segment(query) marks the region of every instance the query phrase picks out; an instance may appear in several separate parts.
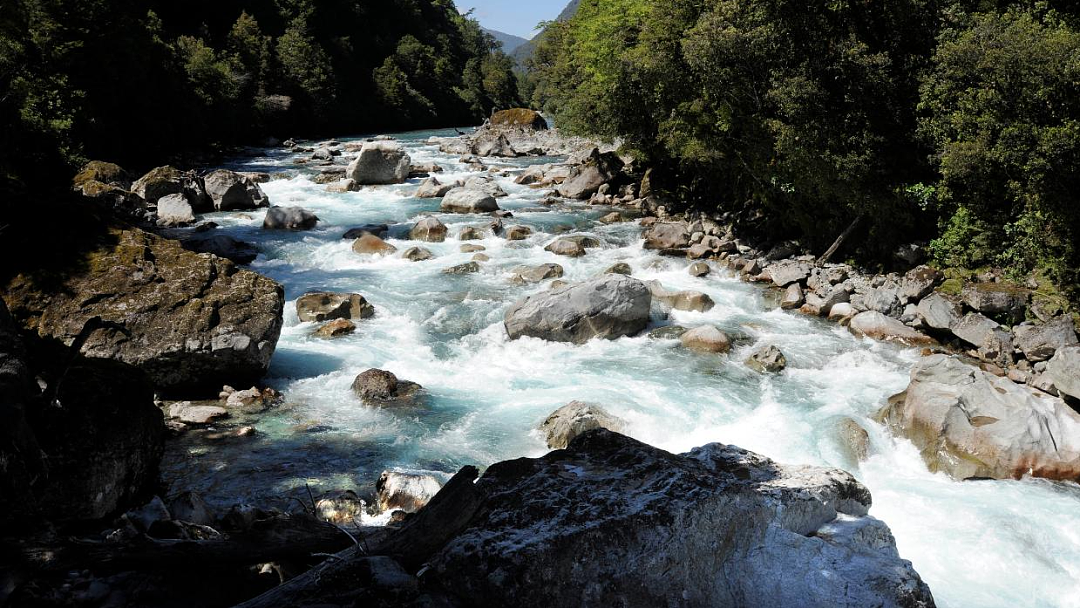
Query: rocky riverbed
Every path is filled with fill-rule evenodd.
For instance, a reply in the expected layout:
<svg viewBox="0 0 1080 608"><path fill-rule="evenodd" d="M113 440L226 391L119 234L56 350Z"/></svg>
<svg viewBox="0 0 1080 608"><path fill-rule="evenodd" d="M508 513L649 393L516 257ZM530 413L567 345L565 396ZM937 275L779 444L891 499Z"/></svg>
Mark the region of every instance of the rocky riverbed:
<svg viewBox="0 0 1080 608"><path fill-rule="evenodd" d="M542 455L590 429L605 427L676 454L719 441L750 449L787 465L815 465L853 472L805 472L727 447L709 447L677 458L636 443L595 439L529 465L504 463L457 504L482 503L527 527L557 527L551 542L587 548L593 540L570 533L571 525L504 498L502 486L550 490L552 475L588 487L611 472L598 464L631 452L660 484L666 475L697 480L629 521L596 496L596 526L639 525L639 535L620 545L623 559L683 564L677 552L694 550L703 539L687 533L668 556L649 554L650 538L672 534L663 519L707 520L684 495L730 482L706 481L711 466L755 483L736 492L769 495L768 483L809 488L825 479L842 490L840 499L809 490L819 501L810 528L779 518L767 497L754 514L777 557L766 566L740 557L727 585L685 587L683 597L731 597L731 606L812 597L804 587L745 586L745 581L793 573L780 558L810 551L848 581L891 569L883 605L930 605L921 574L940 606L1078 605L1080 494L1075 482L1077 417L1071 406L1076 334L1059 319L1020 325L1015 291L975 286L956 289L912 257L893 275L874 275L819 261L793 244L744 241L715 218L672 216L626 158L548 133L514 128L459 139L450 132L409 133L377 140L306 142L256 151L207 176L163 169L135 181L106 166L89 167L78 187L183 244L130 232L118 234L110 262L90 269L123 287L95 288L101 281L72 282L84 305L42 296L35 284L15 282L6 296L16 316L53 341L79 342L86 356L114 358L149 373L172 431L161 463L167 519L186 520L173 507L176 497L195 490L207 511L202 525L233 530L252 510L236 503L309 511L345 524L398 526L461 467ZM461 520L447 549L415 550L392 563L349 560L356 568L393 577L412 602L421 600L410 559L432 560L442 598L483 596L520 604L520 598L460 575L462 562L481 558L510 573L524 560L551 560L551 581L561 580L558 560L529 549L513 552L475 548L522 532L490 518ZM817 605L866 605L858 589L842 599L805 577ZM627 586L589 591L597 606L627 598ZM191 256L190 273L172 277L168 256ZM162 311L180 310L184 324L172 327ZM215 251L265 278L198 251ZM726 548L743 557L752 535ZM807 536L823 539L830 549L807 547ZM939 355L924 359L924 347L962 356ZM112 325L86 332L92 318ZM119 296L140 293L141 308Z"/></svg>

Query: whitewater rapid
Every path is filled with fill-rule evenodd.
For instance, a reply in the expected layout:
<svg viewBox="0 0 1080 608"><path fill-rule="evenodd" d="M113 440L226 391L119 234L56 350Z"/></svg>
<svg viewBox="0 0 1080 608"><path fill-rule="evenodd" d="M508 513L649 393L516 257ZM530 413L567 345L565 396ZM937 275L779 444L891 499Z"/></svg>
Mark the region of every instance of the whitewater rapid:
<svg viewBox="0 0 1080 608"><path fill-rule="evenodd" d="M716 266L707 278L691 278L686 260L666 258L644 250L636 222L606 225L596 221L613 209L580 205L540 206L544 191L514 184L511 177L496 178L509 195L498 203L515 215L504 224L530 226L535 233L525 241L509 242L488 232L481 244L491 258L477 275L448 276L441 270L470 260L455 235L465 225L484 227L491 217L438 214L439 200L412 198L419 181L335 195L311 180L315 169L293 164L293 156L281 150L266 150L228 165L236 170L286 172L291 176L261 185L274 205L305 207L322 220L313 232L290 233L261 231L263 211L209 215L225 233L256 245L261 253L251 268L280 282L286 290L285 325L266 382L286 394L285 404L269 412L233 420L259 429L253 441L211 441L193 436L172 441L162 468L173 490L198 490L214 504L273 503L334 489L370 491L381 470L393 468L448 477L461 466L543 454L547 449L535 428L550 412L572 400L594 401L628 422L630 436L677 453L710 442L733 443L784 463L834 466L852 471L874 494L871 514L889 523L902 556L912 561L943 608L1080 607L1080 486L1039 480L959 482L928 471L912 444L891 437L869 419L891 395L903 390L919 351L855 338L838 325L777 309L761 288L740 282ZM617 261L629 263L636 278L660 280L667 288L703 290L717 303L708 313L673 312L669 320L654 318L653 325L711 323L742 338L729 356L702 356L678 347L677 341L637 337L575 346L528 339L509 341L502 326L503 313L518 298L548 288L547 284L518 287L510 282L513 267L560 263L569 282L596 276ZM359 322L356 334L328 341L312 335L315 325L298 322L294 301L309 290L362 293L377 309L376 317ZM400 411L364 407L349 389L354 376L374 366L425 386L427 398L423 406ZM343 232L367 223L391 224L388 241L401 251L418 244L437 256L425 262L355 254ZM415 163L434 162L446 168L439 181L474 176L456 158L424 143L430 135L452 136L453 131L399 134ZM835 428L845 416L870 429L872 456L860 465L852 461ZM758 375L742 363L751 349L761 343L777 344L787 356L788 368L780 375ZM597 237L603 246L576 260L543 251L555 234L569 232ZM435 213L451 230L445 243L408 242L409 225L421 213ZM490 164L510 169L559 159L522 159Z"/></svg>

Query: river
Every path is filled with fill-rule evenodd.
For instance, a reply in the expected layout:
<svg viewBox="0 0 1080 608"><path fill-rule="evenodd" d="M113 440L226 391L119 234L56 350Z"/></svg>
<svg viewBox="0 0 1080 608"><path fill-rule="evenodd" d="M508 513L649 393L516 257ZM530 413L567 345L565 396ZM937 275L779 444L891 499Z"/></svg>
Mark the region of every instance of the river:
<svg viewBox="0 0 1080 608"><path fill-rule="evenodd" d="M691 278L686 260L666 258L644 250L636 222L604 225L596 221L612 209L573 205L541 207L542 191L497 178L509 195L498 203L515 214L505 225L524 224L535 231L529 239L513 243L487 232L482 244L491 258L478 274L451 276L441 270L471 260L454 237L463 225L484 226L491 218L438 214L439 200L411 198L419 181L335 195L310 180L315 168L296 165L284 150L267 150L228 164L236 170L286 172L293 176L261 185L275 205L306 207L322 219L316 230L296 233L262 231L262 212L211 214L226 234L256 244L262 253L250 267L283 284L287 295L285 326L266 382L286 394L284 406L233 421L258 428L255 439L215 441L196 433L170 442L162 469L173 490L195 489L220 507L241 500L278 503L331 489L369 491L384 468L433 473L445 479L461 466L543 454L547 449L535 428L550 412L572 400L594 401L628 422L630 436L674 452L711 442L733 443L784 463L827 465L851 470L874 494L872 514L890 524L902 556L912 561L944 608L1080 607L1080 486L1038 480L959 482L928 471L911 443L893 438L869 420L889 396L902 390L919 351L857 338L835 324L778 309L760 288L740 281L716 267L707 278ZM704 356L681 349L676 341L637 337L575 346L528 339L509 341L502 326L503 313L515 301L548 285L516 286L509 281L514 266L560 263L569 282L595 276L616 262L628 262L637 278L659 280L668 288L701 290L717 302L707 313L677 312L652 324L712 324L745 338L729 356ZM328 341L311 335L315 326L297 321L295 298L315 290L359 292L377 307L376 317L359 322L356 334ZM423 405L397 412L363 406L349 389L355 375L376 366L427 388ZM388 241L400 251L417 244L437 255L425 262L357 255L342 236L347 229L369 223L392 224ZM398 134L415 162L436 162L446 168L439 181L474 175L454 157L424 143L431 135L451 136L450 131ZM870 430L872 456L860 465L852 461L835 428L846 415ZM555 256L542 248L558 233L570 230L598 238L603 246L578 259ZM741 363L755 344L774 343L787 355L788 369L779 375L759 375ZM451 230L445 243L409 243L408 227L420 213L435 213ZM559 159L518 159L494 164L510 168Z"/></svg>

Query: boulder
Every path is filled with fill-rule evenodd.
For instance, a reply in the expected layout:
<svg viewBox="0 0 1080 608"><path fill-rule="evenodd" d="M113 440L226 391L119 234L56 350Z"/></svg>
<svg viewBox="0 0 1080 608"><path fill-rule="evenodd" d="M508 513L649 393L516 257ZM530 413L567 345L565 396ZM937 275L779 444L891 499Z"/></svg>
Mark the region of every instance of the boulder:
<svg viewBox="0 0 1080 608"><path fill-rule="evenodd" d="M704 312L712 309L716 305L709 295L693 290L679 291L672 291L664 288L660 282L655 280L646 282L652 297L653 302L674 310Z"/></svg>
<svg viewBox="0 0 1080 608"><path fill-rule="evenodd" d="M462 244L459 248L460 253L474 253L479 252L486 251L486 247L481 245L471 244Z"/></svg>
<svg viewBox="0 0 1080 608"><path fill-rule="evenodd" d="M916 445L931 470L945 472L957 479L986 477L1002 479L1019 478L1026 475L1062 480L1080 481L1080 416L1061 400L964 363L954 357L939 354L923 358L912 370L910 383L906 391L893 397L879 415L894 433L909 439Z"/></svg>
<svg viewBox="0 0 1080 608"><path fill-rule="evenodd" d="M481 268L478 261L473 261L447 268L443 270L443 274L454 275L459 275L472 274L480 272Z"/></svg>
<svg viewBox="0 0 1080 608"><path fill-rule="evenodd" d="M266 211L262 229L300 231L313 229L319 221L318 217L312 213L299 207L272 207Z"/></svg>
<svg viewBox="0 0 1080 608"><path fill-rule="evenodd" d="M474 517L427 561L425 579L461 602L478 606L620 606L626 608L665 606L798 606L804 608L933 608L932 594L909 563L900 558L887 525L867 515L871 494L850 474L836 469L785 466L736 447L713 443L683 455L674 455L600 428L578 437L566 450L555 451L539 459L523 459L492 465L475 485Z"/></svg>
<svg viewBox="0 0 1080 608"><path fill-rule="evenodd" d="M488 213L497 211L499 207L495 197L481 190L461 188L454 188L443 197L440 208L443 212L452 213Z"/></svg>
<svg viewBox="0 0 1080 608"><path fill-rule="evenodd" d="M902 315L903 305L896 289L882 286L881 288L872 288L865 294L864 303L868 310L879 312L889 317L898 318Z"/></svg>
<svg viewBox="0 0 1080 608"><path fill-rule="evenodd" d="M365 402L374 403L391 403L411 398L422 389L419 385L412 382L398 379L392 372L376 369L368 369L357 376L352 385L353 392Z"/></svg>
<svg viewBox="0 0 1080 608"><path fill-rule="evenodd" d="M710 268L708 264L704 262L695 262L689 266L688 271L691 276L696 277L703 277L710 274Z"/></svg>
<svg viewBox="0 0 1080 608"><path fill-rule="evenodd" d="M1049 360L1060 349L1079 345L1073 321L1070 316L1061 316L1049 322L1042 324L1023 323L1013 329L1013 341L1016 347L1024 353L1025 358L1032 362Z"/></svg>
<svg viewBox="0 0 1080 608"><path fill-rule="evenodd" d="M870 440L868 432L856 421L845 416L838 422L837 427L841 448L846 451L850 462L856 465L869 457L870 451Z"/></svg>
<svg viewBox="0 0 1080 608"><path fill-rule="evenodd" d="M611 224L620 223L626 220L622 216L619 212L612 212L600 218L598 221L603 224Z"/></svg>
<svg viewBox="0 0 1080 608"><path fill-rule="evenodd" d="M800 307L805 302L803 291L799 283L792 283L786 287L780 301L780 307L785 310L796 309Z"/></svg>
<svg viewBox="0 0 1080 608"><path fill-rule="evenodd" d="M6 288L12 312L37 334L70 346L81 333L87 335L79 351L88 357L123 361L142 370L157 389L165 391L217 391L226 383L253 384L265 374L282 328L283 289L274 281L237 267L230 261L184 250L179 243L136 230L111 230L106 233L101 245L87 254L85 266L68 274L54 285L46 285L18 275Z"/></svg>
<svg viewBox="0 0 1080 608"><path fill-rule="evenodd" d="M512 283L519 285L540 283L547 279L563 277L564 271L563 267L557 264L543 264L535 267L521 266L514 269L514 274L511 279Z"/></svg>
<svg viewBox="0 0 1080 608"><path fill-rule="evenodd" d="M97 182L117 187L126 190L130 189L132 185L130 177L124 169L113 163L95 160L87 162L73 179L73 185L76 190L81 190L86 183Z"/></svg>
<svg viewBox="0 0 1080 608"><path fill-rule="evenodd" d="M827 314L829 319L843 323L856 316L857 312L847 301L833 305Z"/></svg>
<svg viewBox="0 0 1080 608"><path fill-rule="evenodd" d="M501 198L509 195L495 182L490 177L484 176L479 176L470 178L464 182L463 187L468 190L476 190L484 192L496 198Z"/></svg>
<svg viewBox="0 0 1080 608"><path fill-rule="evenodd" d="M474 144L472 150L473 154L482 157L502 157L513 158L519 156L504 133L500 133L495 136L484 138Z"/></svg>
<svg viewBox="0 0 1080 608"><path fill-rule="evenodd" d="M301 322L322 322L337 319L343 319L358 320L372 317L375 313L375 309L362 295L353 293L319 292L312 292L301 296L296 302L296 309L298 317Z"/></svg>
<svg viewBox="0 0 1080 608"><path fill-rule="evenodd" d="M746 365L756 371L763 373L776 373L781 371L786 368L787 362L786 357L778 347L774 345L768 345L759 348L754 351L746 361Z"/></svg>
<svg viewBox="0 0 1080 608"><path fill-rule="evenodd" d="M458 240L462 241L477 240L482 240L483 237L477 228L471 226L467 226L462 228L458 234Z"/></svg>
<svg viewBox="0 0 1080 608"><path fill-rule="evenodd" d="M900 284L899 297L903 302L916 302L930 295L934 288L945 277L938 271L926 265L915 268L906 273Z"/></svg>
<svg viewBox="0 0 1080 608"><path fill-rule="evenodd" d="M505 314L505 327L512 340L525 336L560 342L583 343L594 338L614 339L639 333L648 325L651 300L649 290L642 281L622 275L604 275L582 283L569 285L530 296L514 304Z"/></svg>
<svg viewBox="0 0 1080 608"><path fill-rule="evenodd" d="M329 492L321 496L315 505L315 514L321 520L344 526L357 525L362 519L366 510L366 503L354 492L350 490Z"/></svg>
<svg viewBox="0 0 1080 608"><path fill-rule="evenodd" d="M898 320L875 311L865 311L854 316L850 321L849 328L855 335L885 341L894 341L913 346L937 344L934 339L907 326Z"/></svg>
<svg viewBox="0 0 1080 608"><path fill-rule="evenodd" d="M269 206L269 200L258 185L247 176L225 169L218 169L203 177L204 189L213 202L214 209L219 211L256 209Z"/></svg>
<svg viewBox="0 0 1080 608"><path fill-rule="evenodd" d="M569 257L580 257L586 255L586 247L580 242L567 237L561 237L547 245L544 249L554 254Z"/></svg>
<svg viewBox="0 0 1080 608"><path fill-rule="evenodd" d="M507 240L514 241L526 240L533 232L531 228L521 225L515 225L506 229L504 236Z"/></svg>
<svg viewBox="0 0 1080 608"><path fill-rule="evenodd" d="M442 198L450 191L455 188L458 184L442 184L434 177L429 177L422 181L415 195L418 198Z"/></svg>
<svg viewBox="0 0 1080 608"><path fill-rule="evenodd" d="M360 190L360 186L356 182L351 179L344 179L328 185L326 189L327 192L336 193L341 193L356 192Z"/></svg>
<svg viewBox="0 0 1080 608"><path fill-rule="evenodd" d="M770 265L767 269L769 276L775 285L779 287L785 287L792 283L804 282L809 276L812 266L806 262L791 260L786 260Z"/></svg>
<svg viewBox="0 0 1080 608"><path fill-rule="evenodd" d="M961 306L945 296L935 292L922 299L917 306L916 313L924 325L932 329L943 331L951 330L961 319Z"/></svg>
<svg viewBox="0 0 1080 608"><path fill-rule="evenodd" d="M389 230L389 225L385 224L366 224L352 229L350 229L343 234L342 238L348 240L359 238L366 234L370 234L381 238L385 238Z"/></svg>
<svg viewBox="0 0 1080 608"><path fill-rule="evenodd" d="M445 241L448 231L447 227L441 221L434 217L425 217L416 223L409 233L410 239L426 242L440 243Z"/></svg>
<svg viewBox="0 0 1080 608"><path fill-rule="evenodd" d="M172 404L169 409L169 418L174 419L186 424L208 424L216 420L229 417L229 411L221 406L197 405L185 401Z"/></svg>
<svg viewBox="0 0 1080 608"><path fill-rule="evenodd" d="M157 225L166 227L185 226L191 224L195 221L195 214L193 209L187 198L184 194L171 194L160 198L157 202Z"/></svg>
<svg viewBox="0 0 1080 608"><path fill-rule="evenodd" d="M682 249L690 246L690 234L685 223L679 222L657 222L646 229L643 236L645 240L644 248L651 250L661 250Z"/></svg>
<svg viewBox="0 0 1080 608"><path fill-rule="evenodd" d="M161 198L173 194L181 194L185 195L195 211L200 212L213 210L213 204L206 192L202 181L191 172L183 172L171 166L162 166L152 170L132 184L131 191L149 203L154 204Z"/></svg>
<svg viewBox="0 0 1080 608"><path fill-rule="evenodd" d="M628 264L624 262L619 262L607 268L604 272L606 274L620 274L629 276L632 275L633 271L632 267Z"/></svg>
<svg viewBox="0 0 1080 608"><path fill-rule="evenodd" d="M483 253L476 253L471 259L472 261L477 262L486 262L490 260L490 256Z"/></svg>
<svg viewBox="0 0 1080 608"><path fill-rule="evenodd" d="M172 520L181 521L204 526L213 526L216 522L212 509L199 494L189 491L184 491L169 501L167 507Z"/></svg>
<svg viewBox="0 0 1080 608"><path fill-rule="evenodd" d="M397 251L397 248L387 243L381 238L369 233L365 233L354 241L351 249L356 253L364 255L389 255Z"/></svg>
<svg viewBox="0 0 1080 608"><path fill-rule="evenodd" d="M411 160L398 143L390 141L365 142L357 157L348 165L346 176L361 185L377 185L401 183L408 178L411 168Z"/></svg>
<svg viewBox="0 0 1080 608"><path fill-rule="evenodd" d="M435 258L435 255L428 249L420 247L411 247L404 251L401 257L410 261L415 262L430 260Z"/></svg>
<svg viewBox="0 0 1080 608"><path fill-rule="evenodd" d="M583 165L572 171L570 177L559 186L558 191L559 195L569 199L587 200L599 190L601 186L615 179L620 173L623 167L623 162L615 152L600 153L598 149L594 149Z"/></svg>
<svg viewBox="0 0 1080 608"><path fill-rule="evenodd" d="M323 338L333 338L351 334L355 332L357 328L355 324L351 320L345 319L335 319L318 328L315 333L316 336Z"/></svg>
<svg viewBox="0 0 1080 608"><path fill-rule="evenodd" d="M490 125L498 126L523 127L535 130L546 130L548 127L547 123L541 114L533 110L521 108L516 108L499 111L493 114L490 119Z"/></svg>
<svg viewBox="0 0 1080 608"><path fill-rule="evenodd" d="M969 313L951 327L952 332L958 337L971 345L978 347L982 346L992 335L994 331L1000 327L998 323L990 319L979 313Z"/></svg>
<svg viewBox="0 0 1080 608"><path fill-rule="evenodd" d="M212 233L196 233L181 241L183 248L196 253L208 253L231 261L237 264L249 264L257 258L259 252L253 245L223 234L216 234Z"/></svg>
<svg viewBox="0 0 1080 608"><path fill-rule="evenodd" d="M602 407L598 405L577 401L573 401L556 410L543 421L538 428L545 439L547 447L553 449L563 449L569 446L574 439L585 432L600 428L619 433L625 432L626 425L624 421L610 414Z"/></svg>
<svg viewBox="0 0 1080 608"><path fill-rule="evenodd" d="M425 506L441 489L442 485L434 476L391 471L383 471L376 483L376 504L379 512L386 512L400 510L409 513L415 513Z"/></svg>
<svg viewBox="0 0 1080 608"><path fill-rule="evenodd" d="M991 283L973 283L963 286L962 295L964 303L976 311L993 316L1001 315L1014 321L1022 320L1031 293L1027 290L1006 284Z"/></svg>
<svg viewBox="0 0 1080 608"><path fill-rule="evenodd" d="M1080 399L1080 347L1070 346L1058 350L1052 359L1047 363L1046 374L1058 391L1076 399Z"/></svg>
<svg viewBox="0 0 1080 608"><path fill-rule="evenodd" d="M683 346L691 350L706 353L728 353L731 348L730 338L716 327L710 325L706 325L689 330L681 334L680 339Z"/></svg>

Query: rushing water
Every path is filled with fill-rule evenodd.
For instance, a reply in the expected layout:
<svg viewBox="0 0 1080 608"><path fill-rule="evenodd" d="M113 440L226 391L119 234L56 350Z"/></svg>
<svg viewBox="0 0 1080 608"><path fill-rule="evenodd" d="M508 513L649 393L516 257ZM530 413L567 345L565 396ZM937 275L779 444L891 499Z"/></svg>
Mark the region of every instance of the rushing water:
<svg viewBox="0 0 1080 608"><path fill-rule="evenodd" d="M601 225L596 220L612 209L572 205L540 208L541 191L497 179L510 196L499 201L516 216L505 225L524 224L536 231L527 241L509 242L493 235L480 242L492 258L477 275L447 276L442 269L471 260L454 237L463 225L485 226L490 217L438 215L451 231L445 243L409 243L408 228L418 213L438 213L439 201L411 198L418 182L335 195L309 180L314 170L298 166L283 151L266 151L264 156L236 161L233 169L287 172L293 177L262 185L274 204L303 206L322 218L317 230L299 233L261 231L262 212L214 214L224 232L257 245L262 253L252 268L280 282L286 289L285 326L266 381L287 395L284 406L236 421L259 428L255 439L212 441L195 434L171 443L164 472L173 489L196 489L220 506L243 499L266 503L337 488L368 490L383 469L431 472L446 478L464 464L487 465L503 459L541 455L547 450L535 427L554 409L574 399L597 402L628 422L631 436L674 452L715 441L739 445L786 463L829 465L851 470L873 491L875 515L891 525L901 554L912 561L943 607L1080 607L1080 486L1033 481L960 482L929 473L911 444L890 437L869 419L888 397L904 388L917 351L855 338L839 326L774 308L760 290L716 269L708 278L691 278L685 262L644 251L636 223ZM653 324L712 324L746 338L729 356L702 356L679 348L676 341L634 337L575 346L530 339L508 340L501 321L509 304L548 285L517 287L509 282L512 267L558 262L571 282L595 276L619 260L630 264L639 279L659 279L666 287L706 291L718 304L708 313L677 312ZM360 322L356 334L328 341L312 336L314 326L297 321L294 300L312 290L360 292L376 306L376 317ZM374 366L425 386L426 402L409 410L385 410L363 406L349 389L354 376ZM356 255L342 233L365 223L391 223L389 241L401 251L414 244L429 248L438 257L424 262ZM436 162L446 168L439 180L471 176L457 159L423 143L429 136L453 134L428 132L400 135L415 162ZM836 424L847 415L870 429L873 455L860 466L852 462L837 433ZM562 258L542 250L554 234L570 230L598 237L604 246L579 259ZM758 375L741 363L758 343L776 343L788 357L788 369L779 375ZM552 159L501 162L507 169Z"/></svg>

